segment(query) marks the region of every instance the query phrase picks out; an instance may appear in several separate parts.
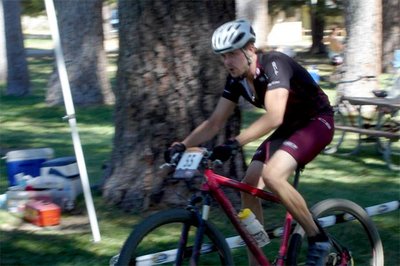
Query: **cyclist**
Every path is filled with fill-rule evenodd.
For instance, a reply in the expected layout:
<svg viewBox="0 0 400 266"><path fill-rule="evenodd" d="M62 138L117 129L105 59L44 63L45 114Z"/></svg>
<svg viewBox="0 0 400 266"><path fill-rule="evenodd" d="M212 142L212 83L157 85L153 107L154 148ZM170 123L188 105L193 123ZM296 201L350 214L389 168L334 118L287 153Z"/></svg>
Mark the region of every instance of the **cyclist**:
<svg viewBox="0 0 400 266"><path fill-rule="evenodd" d="M329 43L328 46L328 56L331 61L332 65L339 65L343 63L343 59L344 45L339 38L339 27L335 26L332 29L330 34L326 37L326 41Z"/></svg>
<svg viewBox="0 0 400 266"><path fill-rule="evenodd" d="M303 166L315 158L324 147L332 140L334 127L333 122L333 112L327 97L305 69L288 56L279 52L257 53L254 43L256 36L249 22L245 20L236 20L224 24L215 30L212 39L212 47L214 52L221 55L224 65L229 73L224 90L220 99L213 113L181 142L174 142L166 153L166 160L181 153L188 147L195 147L213 138L223 127L228 118L232 113L241 95L254 106L266 109L266 113L239 134L225 143L214 148L213 153L215 159L227 160L242 146L263 136L272 133L257 149L248 168L245 176L242 182L250 185L268 189L279 196L283 204L305 230L308 237L309 247L307 261L307 265L321 265L331 246L327 237L319 226L315 222L306 205L305 201L299 192L295 190L287 180L298 166ZM242 193L242 207L252 209L259 221L263 222L262 206L259 200L250 195ZM249 259L250 265L255 265L254 259L250 254Z"/></svg>

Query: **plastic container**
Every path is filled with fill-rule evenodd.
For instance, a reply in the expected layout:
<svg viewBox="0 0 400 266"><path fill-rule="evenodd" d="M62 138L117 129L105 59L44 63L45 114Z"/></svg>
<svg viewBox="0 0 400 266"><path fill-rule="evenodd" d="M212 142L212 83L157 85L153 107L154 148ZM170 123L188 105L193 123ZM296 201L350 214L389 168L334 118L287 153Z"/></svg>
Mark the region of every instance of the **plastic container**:
<svg viewBox="0 0 400 266"><path fill-rule="evenodd" d="M0 197L0 209L6 209L7 197L7 195L5 194L1 194Z"/></svg>
<svg viewBox="0 0 400 266"><path fill-rule="evenodd" d="M14 177L18 174L31 175L29 176L35 177L39 176L42 163L49 159L53 158L54 153L53 149L49 148L42 148L38 149L34 149L18 150L8 152L5 157L6 161L7 174L9 182L9 186L13 186L18 185L17 179Z"/></svg>
<svg viewBox="0 0 400 266"><path fill-rule="evenodd" d="M24 213L24 219L38 226L44 227L45 226L50 226L59 225L60 221L61 210L59 206L49 201L32 200L26 203L26 207Z"/></svg>
<svg viewBox="0 0 400 266"><path fill-rule="evenodd" d="M33 199L52 200L53 198L53 191L49 190L39 191L29 191L19 190L18 191L19 187L10 187L8 191L6 193L6 197L7 207L8 211L17 215L22 215L24 212L26 203L30 200Z"/></svg>
<svg viewBox="0 0 400 266"><path fill-rule="evenodd" d="M26 203L31 200L39 200L50 201L60 206L62 210L73 210L75 202L75 198L71 198L71 193L65 190L52 189L40 190L28 190L30 191L23 190L19 190L19 187L10 187L6 194L6 207L9 212L19 216L23 214L26 206Z"/></svg>
<svg viewBox="0 0 400 266"><path fill-rule="evenodd" d="M241 221L245 226L248 231L254 238L257 242L259 247L262 247L270 243L270 240L268 235L264 229L262 224L257 220L255 216L250 209L246 208L241 211L238 215L238 216Z"/></svg>
<svg viewBox="0 0 400 266"><path fill-rule="evenodd" d="M35 179L37 180L36 184L31 183L34 188L57 188L59 191L64 193L65 198L63 204L61 205L63 209L69 210L74 208L75 201L77 196L81 194L83 190L82 187L79 170L75 157L71 156L72 157L62 157L46 161L42 165L40 178Z"/></svg>
<svg viewBox="0 0 400 266"><path fill-rule="evenodd" d="M319 84L320 82L320 77L318 69L317 70L316 66L311 66L308 70L309 73L316 83Z"/></svg>

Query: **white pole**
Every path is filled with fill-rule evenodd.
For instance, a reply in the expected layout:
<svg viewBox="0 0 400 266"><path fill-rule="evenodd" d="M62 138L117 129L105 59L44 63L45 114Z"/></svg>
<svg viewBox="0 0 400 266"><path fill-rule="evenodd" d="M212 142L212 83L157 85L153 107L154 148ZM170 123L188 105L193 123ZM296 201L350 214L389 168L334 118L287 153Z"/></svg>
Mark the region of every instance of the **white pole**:
<svg viewBox="0 0 400 266"><path fill-rule="evenodd" d="M88 213L94 242L97 242L101 240L97 219L90 188L83 152L77 127L75 113L71 91L61 44L56 14L53 0L45 0L45 5L54 44L56 61L66 110L67 114L66 117L69 122L76 157L84 194L86 206Z"/></svg>

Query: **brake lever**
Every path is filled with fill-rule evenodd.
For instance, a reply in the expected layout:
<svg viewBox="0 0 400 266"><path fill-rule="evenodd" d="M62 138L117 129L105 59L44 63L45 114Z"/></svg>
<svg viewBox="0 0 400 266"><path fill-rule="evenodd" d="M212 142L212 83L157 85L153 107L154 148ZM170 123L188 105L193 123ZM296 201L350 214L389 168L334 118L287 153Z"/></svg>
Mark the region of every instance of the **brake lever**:
<svg viewBox="0 0 400 266"><path fill-rule="evenodd" d="M223 164L224 163L220 160L218 159L216 161L215 159L212 163L214 168L215 167L222 166Z"/></svg>
<svg viewBox="0 0 400 266"><path fill-rule="evenodd" d="M166 163L162 164L159 168L161 169L172 168L176 168L176 164L174 163Z"/></svg>

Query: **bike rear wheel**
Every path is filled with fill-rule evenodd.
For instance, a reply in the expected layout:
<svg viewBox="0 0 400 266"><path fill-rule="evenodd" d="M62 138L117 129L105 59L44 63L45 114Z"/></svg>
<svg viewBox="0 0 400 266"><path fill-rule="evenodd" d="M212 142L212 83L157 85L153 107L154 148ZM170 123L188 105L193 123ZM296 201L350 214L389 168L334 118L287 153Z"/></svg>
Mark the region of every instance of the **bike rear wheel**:
<svg viewBox="0 0 400 266"><path fill-rule="evenodd" d="M334 244L328 257L326 265L363 265L384 266L384 257L382 243L378 232L375 226L365 210L355 203L348 200L340 199L329 199L316 204L310 210L316 218L326 217L328 218L319 219L320 223L328 234ZM307 238L301 226L297 225L292 235L290 242L287 261L288 265L305 265L307 249Z"/></svg>
<svg viewBox="0 0 400 266"><path fill-rule="evenodd" d="M141 223L135 227L123 246L116 265L175 265L176 250L180 241L183 226L185 225L190 227L186 248L185 248L183 265L189 265L189 260L192 254L191 249L194 245L195 234L198 227L198 220L195 214L187 210L180 209L163 211L150 216ZM234 265L229 247L226 242L224 237L213 224L206 222L202 246L199 258L199 265Z"/></svg>

